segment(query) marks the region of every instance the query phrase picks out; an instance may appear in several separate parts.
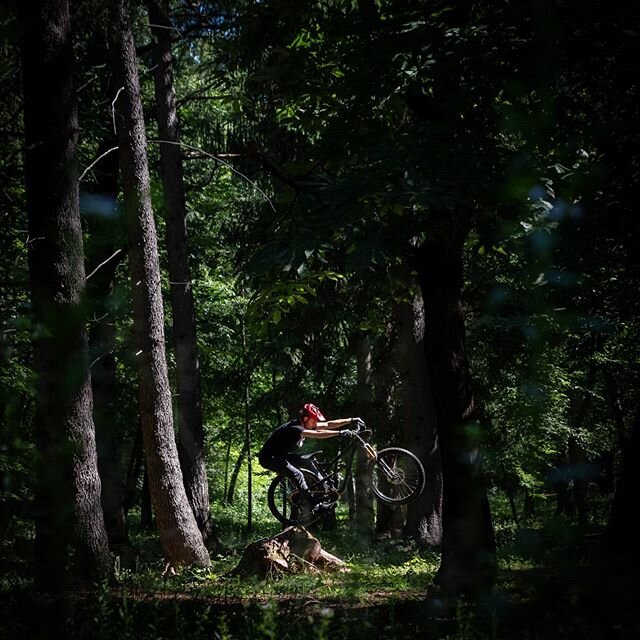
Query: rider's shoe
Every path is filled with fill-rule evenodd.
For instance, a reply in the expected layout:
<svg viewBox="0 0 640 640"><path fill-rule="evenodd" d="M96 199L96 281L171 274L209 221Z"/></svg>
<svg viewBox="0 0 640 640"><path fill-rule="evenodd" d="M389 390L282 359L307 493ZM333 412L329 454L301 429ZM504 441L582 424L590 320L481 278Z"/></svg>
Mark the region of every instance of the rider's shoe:
<svg viewBox="0 0 640 640"><path fill-rule="evenodd" d="M314 514L320 514L328 511L332 509L335 503L331 502L319 502L314 505L312 512Z"/></svg>

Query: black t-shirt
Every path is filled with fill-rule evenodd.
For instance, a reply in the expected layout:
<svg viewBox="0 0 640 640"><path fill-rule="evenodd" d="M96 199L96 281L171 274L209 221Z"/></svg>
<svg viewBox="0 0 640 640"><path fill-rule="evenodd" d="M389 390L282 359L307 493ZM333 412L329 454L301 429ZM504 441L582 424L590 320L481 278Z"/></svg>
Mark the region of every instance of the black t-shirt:
<svg viewBox="0 0 640 640"><path fill-rule="evenodd" d="M276 429L274 431L265 442L259 453L259 457L277 457L284 456L293 449L300 443L304 429L299 420L295 419L282 425Z"/></svg>

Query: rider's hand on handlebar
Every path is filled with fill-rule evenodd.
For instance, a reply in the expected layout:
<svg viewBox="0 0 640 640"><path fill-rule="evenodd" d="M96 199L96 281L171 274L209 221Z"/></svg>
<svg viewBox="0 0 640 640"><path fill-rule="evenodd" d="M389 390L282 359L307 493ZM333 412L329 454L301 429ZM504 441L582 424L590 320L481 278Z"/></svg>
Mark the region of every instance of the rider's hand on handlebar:
<svg viewBox="0 0 640 640"><path fill-rule="evenodd" d="M351 419L351 427L357 431L365 428L366 426L364 421L359 417L356 417Z"/></svg>
<svg viewBox="0 0 640 640"><path fill-rule="evenodd" d="M348 429L345 429L340 431L340 436L343 437L351 438L351 437L355 436L356 432Z"/></svg>

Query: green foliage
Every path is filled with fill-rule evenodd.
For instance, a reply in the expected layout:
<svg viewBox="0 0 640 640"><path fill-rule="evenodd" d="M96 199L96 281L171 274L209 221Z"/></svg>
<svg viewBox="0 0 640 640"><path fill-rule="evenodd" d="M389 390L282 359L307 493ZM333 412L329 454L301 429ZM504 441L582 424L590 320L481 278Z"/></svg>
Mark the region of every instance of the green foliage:
<svg viewBox="0 0 640 640"><path fill-rule="evenodd" d="M375 417L364 416L381 439L400 438L398 367L393 361L394 305L410 298L417 287L412 259L427 236L432 212L469 208L473 225L464 248L467 337L486 473L502 569L526 574L577 545L584 530L565 515L555 518L558 476L570 488L586 471L568 457L569 446L577 445L588 469L589 526L604 526L608 512L607 497L596 492L601 473L590 467L609 455L614 478L630 423L639 410L638 267L635 251L638 229L634 188L637 184L638 102L630 81L637 37L614 6L604 21L598 2L522 8L511 3L474 3L471 11L441 3L263 1L258 3L172 3L175 34L173 53L186 185L192 288L195 297L212 513L223 541L237 550L247 538L248 465L242 460L232 501L227 503L232 469L244 450L246 416L251 424L253 455L274 426L289 418L303 401L316 400L330 417L361 412L357 393L355 346L364 334L373 344ZM410 547L359 549L348 537L344 510L339 513L339 534L326 540L348 559L351 573L330 576L302 575L267 584L222 579L238 557L215 558L212 573L187 571L164 582L158 542L137 531L138 510L131 510L132 539L146 551L137 570L118 568L119 596L105 586L95 599L90 618L96 637L106 636L117 619L123 637L157 637L168 614L160 600L147 607L135 597L144 591L261 601L242 631L233 613L216 617L203 608L193 616L172 610L174 626L195 637L294 636L268 601L293 597L374 605L376 591L388 598L413 597L430 583L438 558ZM30 319L22 155L21 89L14 10L2 8L0 128L6 141L0 164L0 315L0 504L30 501L34 465L32 339L38 334ZM73 7L81 125L79 163L84 170L111 144L112 124L103 8L90 1ZM121 457L128 460L137 426L135 355L132 338L131 287L123 259L105 312L116 327L117 388L112 421L123 437ZM29 519L11 516L3 527L3 552L10 575L1 586L5 592L25 585L34 527ZM252 536L268 535L275 526L264 498L270 477L252 460ZM152 114L153 94L148 27L140 11L136 25L145 113ZM149 144L152 186L160 236L165 234L156 143ZM94 217L84 211L88 265L100 234ZM328 637L336 618L314 611L313 635ZM161 241L162 283L169 334L167 258ZM104 236L118 248L126 242L116 221ZM94 189L102 163L82 180L83 193ZM474 637L464 622L451 637ZM152 118L147 118L149 138L157 138Z"/></svg>

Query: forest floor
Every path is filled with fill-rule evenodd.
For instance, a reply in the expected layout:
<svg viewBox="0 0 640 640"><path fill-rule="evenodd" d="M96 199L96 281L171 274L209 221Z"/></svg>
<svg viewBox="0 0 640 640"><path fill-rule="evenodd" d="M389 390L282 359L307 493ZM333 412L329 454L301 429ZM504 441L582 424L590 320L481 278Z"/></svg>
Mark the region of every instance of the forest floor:
<svg viewBox="0 0 640 640"><path fill-rule="evenodd" d="M421 637L464 640L491 638L635 639L640 637L640 588L634 571L624 563L613 566L600 552L598 532L562 529L563 536L550 529L520 529L510 543L501 545L495 590L486 601L475 607L459 605L453 610L444 610L437 598L427 599L427 592L438 564L438 555L400 542L380 541L370 550L355 549L344 536L327 534L326 547L344 557L350 571L332 574L301 574L277 580L255 580L224 577L239 560L239 550L225 557L214 558L213 570L190 570L169 578L161 578L161 562L156 558L133 571L120 568L117 586L104 586L95 593L69 593L54 599L33 592L28 581L3 581L0 591L0 638L53 637L54 630L64 638L106 638L159 638L284 640L305 638L393 639ZM147 551L151 559L156 550L151 546Z"/></svg>

